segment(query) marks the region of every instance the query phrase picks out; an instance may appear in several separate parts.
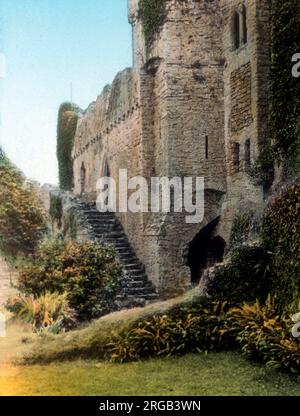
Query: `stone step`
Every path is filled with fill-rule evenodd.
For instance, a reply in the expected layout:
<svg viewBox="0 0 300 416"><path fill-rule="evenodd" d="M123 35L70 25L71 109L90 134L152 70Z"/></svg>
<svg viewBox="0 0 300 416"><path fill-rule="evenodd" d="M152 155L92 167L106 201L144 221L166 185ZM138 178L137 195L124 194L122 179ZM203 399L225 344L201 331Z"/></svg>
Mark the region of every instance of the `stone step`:
<svg viewBox="0 0 300 416"><path fill-rule="evenodd" d="M145 273L145 267L138 259L118 219L111 212L101 213L96 209L96 205L92 203L84 203L77 199L76 204L79 208L81 215L80 219L82 225L88 229L91 236L97 242L111 245L115 249L123 268L129 278L124 282L123 289L125 293L119 296L126 302L123 304L134 306L140 306L152 301L156 300L158 296L152 284L148 279Z"/></svg>

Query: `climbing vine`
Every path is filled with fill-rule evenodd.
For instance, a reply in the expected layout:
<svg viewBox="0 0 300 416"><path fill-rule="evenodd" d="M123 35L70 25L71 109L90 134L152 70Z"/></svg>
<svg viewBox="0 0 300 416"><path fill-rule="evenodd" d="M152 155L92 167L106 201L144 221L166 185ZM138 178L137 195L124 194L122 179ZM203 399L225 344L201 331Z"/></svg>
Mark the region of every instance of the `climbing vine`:
<svg viewBox="0 0 300 416"><path fill-rule="evenodd" d="M79 109L74 105L70 103L65 103L60 106L58 117L57 134L57 155L59 171L59 178L60 188L63 190L71 190L73 187L73 171L72 160L71 156L78 118Z"/></svg>
<svg viewBox="0 0 300 416"><path fill-rule="evenodd" d="M164 21L166 13L166 0L139 0L139 15L141 19L143 26L143 32L147 48L149 47L153 41L157 33L159 33L160 28Z"/></svg>
<svg viewBox="0 0 300 416"><path fill-rule="evenodd" d="M292 56L297 53L300 53L300 4L299 0L276 0L273 2L272 23L272 63L273 103L272 116L271 116L273 135L273 142L274 148L278 156L285 158L289 157L299 150L299 129L296 129L300 122L300 79L292 76Z"/></svg>
<svg viewBox="0 0 300 416"><path fill-rule="evenodd" d="M269 270L272 277L273 292L279 295L279 302L285 307L294 301L298 302L300 298L300 282L299 278L300 274L300 181L298 180L291 186L284 190L281 194L274 198L266 213L263 226L263 242L266 249L271 255L271 260L269 266Z"/></svg>
<svg viewBox="0 0 300 416"><path fill-rule="evenodd" d="M59 228L61 228L62 223L63 209L61 197L58 195L56 195L52 194L50 200L50 215L52 222L53 225L55 221L56 222L57 222Z"/></svg>

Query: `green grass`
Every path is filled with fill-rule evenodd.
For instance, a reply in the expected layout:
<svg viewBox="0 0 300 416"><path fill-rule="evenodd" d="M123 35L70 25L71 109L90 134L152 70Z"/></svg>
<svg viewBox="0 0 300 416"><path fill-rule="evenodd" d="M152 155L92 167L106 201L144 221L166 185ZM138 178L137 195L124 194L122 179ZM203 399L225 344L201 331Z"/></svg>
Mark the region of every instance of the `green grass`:
<svg viewBox="0 0 300 416"><path fill-rule="evenodd" d="M300 386L287 375L268 370L264 367L252 364L236 353L212 353L207 355L203 354L192 355L176 358L153 359L148 361L123 364L98 363L94 361L77 361L51 364L20 367L17 372L10 377L10 391L17 395L81 395L138 395L142 396L153 395L212 395L216 396L229 395L238 395L249 396L253 395L268 396L300 396ZM0 379L0 392L6 391L1 384L1 376Z"/></svg>

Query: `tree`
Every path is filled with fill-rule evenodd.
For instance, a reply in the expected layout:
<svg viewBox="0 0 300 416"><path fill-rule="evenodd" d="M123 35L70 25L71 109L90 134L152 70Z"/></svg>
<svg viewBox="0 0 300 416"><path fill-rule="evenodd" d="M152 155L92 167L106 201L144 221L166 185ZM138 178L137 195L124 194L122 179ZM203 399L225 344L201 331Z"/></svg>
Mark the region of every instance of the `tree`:
<svg viewBox="0 0 300 416"><path fill-rule="evenodd" d="M0 148L0 244L0 249L4 254L15 256L19 254L27 254L33 252L46 225L44 213L40 202L37 195L29 188L22 173L10 163Z"/></svg>

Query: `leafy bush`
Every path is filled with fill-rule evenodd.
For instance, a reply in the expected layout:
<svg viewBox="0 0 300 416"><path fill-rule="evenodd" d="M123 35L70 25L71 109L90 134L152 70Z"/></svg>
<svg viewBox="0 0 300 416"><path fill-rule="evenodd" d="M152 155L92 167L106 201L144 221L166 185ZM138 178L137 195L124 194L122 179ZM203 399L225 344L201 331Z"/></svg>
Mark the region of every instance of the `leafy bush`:
<svg viewBox="0 0 300 416"><path fill-rule="evenodd" d="M300 339L294 338L291 333L293 324L291 318L285 315L278 315L277 310L277 305L269 299L266 304L261 306L258 302L251 305L245 305L238 308L234 308L229 311L229 316L231 317L230 328L234 328L238 331L237 340L245 354L257 360L264 362L270 367L288 371L300 374Z"/></svg>
<svg viewBox="0 0 300 416"><path fill-rule="evenodd" d="M57 333L64 329L71 329L74 325L76 321L74 311L69 306L66 294L50 293L47 293L35 299L33 295L25 296L21 294L7 301L6 308L17 317L26 322L32 325L35 332L46 332Z"/></svg>
<svg viewBox="0 0 300 416"><path fill-rule="evenodd" d="M215 275L207 284L207 294L215 299L231 302L231 304L238 305L244 302L251 302L258 299L262 302L266 301L271 285L271 281L268 269L269 256L263 247L254 245L250 246L242 246L232 252L230 260L220 268L216 269Z"/></svg>
<svg viewBox="0 0 300 416"><path fill-rule="evenodd" d="M56 221L58 225L59 228L61 228L62 222L63 210L62 201L59 195L51 194L50 201L50 208L49 212L52 222L52 224Z"/></svg>
<svg viewBox="0 0 300 416"><path fill-rule="evenodd" d="M229 347L233 343L231 330L222 331L223 322L226 318L226 303L218 302L209 302L202 298L197 304L175 308L167 314L161 315L155 315L146 320L137 321L129 331L127 330L117 336L110 345L111 349L111 357L113 361L128 361L157 356L180 355L189 352L214 351Z"/></svg>
<svg viewBox="0 0 300 416"><path fill-rule="evenodd" d="M47 363L84 357L122 362L149 358L157 356L178 355L190 352L207 351L240 350L247 356L265 363L269 366L300 374L299 356L300 346L300 339L293 338L292 334L293 322L288 315L278 315L276 301L269 298L265 304L260 304L256 302L232 308L226 303L218 301L212 301L203 297L198 289L194 289L183 296L175 299L148 305L144 308L138 308L114 313L92 322L84 328L54 337L47 337L47 343L40 341L26 358L26 362L35 363Z"/></svg>
<svg viewBox="0 0 300 416"><path fill-rule="evenodd" d="M16 256L19 254L27 254L33 252L39 241L46 225L44 213L40 202L37 196L27 185L23 176L2 154L0 166L0 250L10 256Z"/></svg>
<svg viewBox="0 0 300 416"><path fill-rule="evenodd" d="M136 322L130 329L118 334L110 344L112 360L120 362L142 359L156 356L177 355L189 352L210 351L216 351L241 348L243 353L252 358L263 362L270 367L300 374L300 341L292 336L291 331L293 323L289 317L277 314L275 304L270 299L264 304L256 303L228 309L228 304L220 302L209 302L202 300L197 305L192 305L188 308L176 308L165 315L154 315L153 317Z"/></svg>
<svg viewBox="0 0 300 416"><path fill-rule="evenodd" d="M89 242L83 243L56 241L48 241L42 244L30 263L21 271L18 284L19 290L27 294L31 294L37 297L47 292L53 293L56 292L61 294L66 293L71 308L75 310L80 320L96 318L109 312L114 308L114 303L118 287L118 280L121 273L121 269L119 264L116 259L114 251L110 248L105 246L101 246Z"/></svg>
<svg viewBox="0 0 300 416"><path fill-rule="evenodd" d="M272 200L266 212L263 227L263 242L265 247L271 254L269 267L272 278L272 288L271 292L278 295L278 301L282 308L286 308L300 297L300 200L300 181L298 180L291 186L284 190Z"/></svg>

